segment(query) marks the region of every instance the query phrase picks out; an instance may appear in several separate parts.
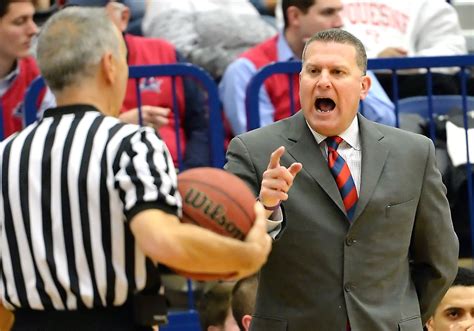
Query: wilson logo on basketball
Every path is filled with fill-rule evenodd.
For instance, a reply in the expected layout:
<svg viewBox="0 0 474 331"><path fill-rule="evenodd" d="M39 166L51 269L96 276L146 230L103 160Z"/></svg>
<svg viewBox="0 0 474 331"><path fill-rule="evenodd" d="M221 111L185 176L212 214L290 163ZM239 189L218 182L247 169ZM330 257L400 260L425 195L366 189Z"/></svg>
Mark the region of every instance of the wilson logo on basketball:
<svg viewBox="0 0 474 331"><path fill-rule="evenodd" d="M218 225L224 229L231 237L242 240L245 238L245 234L241 230L235 226L233 221L229 219L226 214L226 208L221 204L217 203L210 198L207 194L194 188L190 188L186 193L184 199L184 203L194 208L199 210L206 215Z"/></svg>

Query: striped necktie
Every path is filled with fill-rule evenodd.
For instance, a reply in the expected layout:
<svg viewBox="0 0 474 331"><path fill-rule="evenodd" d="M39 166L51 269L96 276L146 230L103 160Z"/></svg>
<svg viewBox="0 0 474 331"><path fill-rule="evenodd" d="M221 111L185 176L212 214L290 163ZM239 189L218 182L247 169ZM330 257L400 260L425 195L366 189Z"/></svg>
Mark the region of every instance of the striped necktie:
<svg viewBox="0 0 474 331"><path fill-rule="evenodd" d="M348 166L345 160L341 157L337 151L338 146L344 140L340 137L336 136L326 138L326 142L328 149L328 163L330 170L334 177L342 197L343 201L349 221L351 221L355 211L358 198L358 196L356 188Z"/></svg>

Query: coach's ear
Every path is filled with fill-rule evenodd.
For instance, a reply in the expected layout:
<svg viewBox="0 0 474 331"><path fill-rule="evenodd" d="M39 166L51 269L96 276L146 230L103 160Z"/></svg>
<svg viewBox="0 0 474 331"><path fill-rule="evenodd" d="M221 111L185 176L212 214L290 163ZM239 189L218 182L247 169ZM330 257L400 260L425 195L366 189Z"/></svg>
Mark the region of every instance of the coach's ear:
<svg viewBox="0 0 474 331"><path fill-rule="evenodd" d="M252 316L250 315L244 315L242 318L242 325L243 325L245 330L249 330L250 329L251 319L252 321Z"/></svg>
<svg viewBox="0 0 474 331"><path fill-rule="evenodd" d="M428 331L433 331L435 330L434 327L433 317L431 317L427 322L425 325L425 329Z"/></svg>
<svg viewBox="0 0 474 331"><path fill-rule="evenodd" d="M360 96L360 100L364 100L368 94L372 83L370 76L366 74L367 75L365 75L361 77L361 83L360 81L361 87Z"/></svg>

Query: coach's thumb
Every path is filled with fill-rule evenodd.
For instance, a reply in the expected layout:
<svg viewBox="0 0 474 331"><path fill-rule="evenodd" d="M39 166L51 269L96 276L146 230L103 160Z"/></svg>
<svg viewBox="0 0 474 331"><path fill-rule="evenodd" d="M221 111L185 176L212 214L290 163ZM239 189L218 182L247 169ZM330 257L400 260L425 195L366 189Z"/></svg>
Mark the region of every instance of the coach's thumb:
<svg viewBox="0 0 474 331"><path fill-rule="evenodd" d="M302 170L303 166L301 163L293 163L288 169L292 176L294 177Z"/></svg>

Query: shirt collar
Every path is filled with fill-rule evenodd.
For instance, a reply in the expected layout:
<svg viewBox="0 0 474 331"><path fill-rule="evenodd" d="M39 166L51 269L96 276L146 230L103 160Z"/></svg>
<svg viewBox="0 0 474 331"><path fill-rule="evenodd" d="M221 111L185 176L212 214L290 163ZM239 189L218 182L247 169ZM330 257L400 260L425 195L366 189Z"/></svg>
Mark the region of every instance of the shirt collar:
<svg viewBox="0 0 474 331"><path fill-rule="evenodd" d="M15 68L11 71L4 77L0 79L0 96L3 96L10 88L13 83L20 73L20 66L16 60Z"/></svg>
<svg viewBox="0 0 474 331"><path fill-rule="evenodd" d="M61 106L54 108L50 108L44 111L43 117L48 117L59 116L69 114L79 113L83 112L92 111L99 112L99 110L93 106L92 105L82 104L78 104L74 105Z"/></svg>
<svg viewBox="0 0 474 331"><path fill-rule="evenodd" d="M14 69L2 79L0 80L9 82L9 83L13 81L19 73L20 71L20 67L18 62L17 60Z"/></svg>
<svg viewBox="0 0 474 331"><path fill-rule="evenodd" d="M294 54L289 45L284 35L284 34L283 30L281 30L278 35L277 45L278 61L290 61L299 60L299 57Z"/></svg>
<svg viewBox="0 0 474 331"><path fill-rule="evenodd" d="M360 150L360 140L358 120L358 116L355 116L351 124L345 131L338 135L340 137L349 145L356 150ZM319 144L328 137L319 133L312 129L308 122L306 121L307 126L311 131L317 142Z"/></svg>
<svg viewBox="0 0 474 331"><path fill-rule="evenodd" d="M20 72L20 67L18 61L17 61L13 70L4 77L2 78L0 78L0 90L8 90L8 89L11 85ZM0 93L1 96L4 93Z"/></svg>

